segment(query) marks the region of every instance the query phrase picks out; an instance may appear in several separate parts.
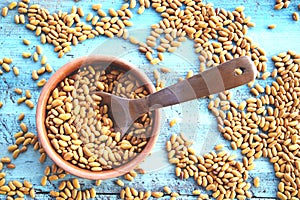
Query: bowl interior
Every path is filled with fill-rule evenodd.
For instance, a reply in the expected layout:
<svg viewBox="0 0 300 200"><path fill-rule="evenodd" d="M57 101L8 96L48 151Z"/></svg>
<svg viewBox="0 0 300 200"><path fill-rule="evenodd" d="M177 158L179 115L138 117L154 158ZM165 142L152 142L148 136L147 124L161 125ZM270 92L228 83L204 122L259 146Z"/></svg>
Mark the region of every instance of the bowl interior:
<svg viewBox="0 0 300 200"><path fill-rule="evenodd" d="M47 102L52 92L60 82L83 66L99 64L108 66L109 65L120 68L121 70L130 71L131 74L139 79L150 93L155 92L155 88L147 76L130 63L119 58L97 55L99 56L84 57L71 61L62 67L52 76L44 87L39 97L36 115L36 120L38 136L41 144L50 158L60 167L69 173L80 177L95 180L100 180L112 178L120 176L128 172L133 169L146 158L154 147L158 136L160 125L160 114L159 109L155 111L152 118L152 133L147 144L141 153L127 163L116 168L99 172L92 172L91 170L83 169L63 159L52 146L48 137L45 123Z"/></svg>

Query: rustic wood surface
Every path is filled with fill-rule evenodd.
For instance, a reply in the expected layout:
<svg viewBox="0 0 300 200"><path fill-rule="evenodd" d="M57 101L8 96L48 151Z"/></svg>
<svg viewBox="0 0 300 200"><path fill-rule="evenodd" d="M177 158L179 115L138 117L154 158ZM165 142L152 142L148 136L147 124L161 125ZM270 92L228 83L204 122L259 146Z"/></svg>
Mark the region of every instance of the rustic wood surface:
<svg viewBox="0 0 300 200"><path fill-rule="evenodd" d="M144 175L140 175L132 182L125 181L126 185L133 186L137 189L157 191L162 191L164 186L168 185L173 190L182 194L178 199L198 199L191 194L194 189L200 189L203 193L207 193L204 189L198 186L192 179L180 180L174 176L174 167L167 163L167 157L164 149L165 143L171 134L182 132L186 133L190 138L195 140L194 148L200 153L207 152L213 150L213 146L219 143L226 143L225 149L240 156L240 152L231 150L229 142L224 140L217 130L215 118L207 111L207 99L201 99L168 108L163 109L162 127L160 136L151 156L140 166L149 172ZM0 17L0 58L9 57L14 59L13 65L17 66L20 70L20 76L15 77L12 72L0 75L0 99L4 104L0 111L0 157L11 156L6 147L14 143L13 134L20 130L17 118L20 112L27 113L24 122L29 126L29 131L36 133L35 124L35 110L31 110L23 104L18 106L16 102L20 96L13 92L14 88L30 89L33 95L32 100L37 103L40 90L31 78L31 70L40 68L40 64L36 63L29 59L23 59L21 55L23 51L33 52L35 45L40 44L39 39L22 25L13 24L13 18L16 11L10 11L6 18ZM232 10L237 6L242 5L246 6L245 13L256 23L256 27L250 29L248 35L266 51L268 58L283 51L290 49L300 53L300 22L292 21L292 13L297 10L298 1L291 1L289 8L279 11L272 10L276 0L253 1L243 0L210 0L217 7ZM165 61L158 66L150 66L143 55L138 52L137 47L121 39L108 39L104 37L99 37L85 42L76 47L62 59L57 59L57 54L53 52L53 46L48 44L42 46L50 64L57 70L64 64L74 58L92 54L105 54L118 56L128 60L136 65L148 74L150 78L154 81L152 73L154 69L163 65L172 69L172 73L161 75L168 85L176 82L178 77L184 77L189 69L198 72L199 63L196 56L193 52L193 41L187 41L173 54L165 54ZM37 199L50 199L49 191L56 189L59 181L49 183L44 187L40 186L40 180L47 165L51 165L52 161L48 158L45 164L40 164L38 160L40 154L30 147L26 153L20 155L14 162L17 168L12 170L4 169L7 174L6 180L28 180L32 182L37 192ZM250 183L257 175L261 180L260 188L252 188L253 199L275 199L278 181L274 174L273 168L266 158L255 161L256 168L250 172ZM42 5L51 12L60 10L69 11L73 5L81 6L86 13L92 12L91 5L97 2L102 3L105 10L111 7L118 9L123 1L91 0L83 0L76 3L70 0L34 0L33 2ZM130 34L135 36L144 41L150 30L150 25L159 22L160 16L152 9L147 9L143 15L134 14L133 20L134 26L129 28ZM97 189L97 199L119 199L120 187L115 185L113 180L105 180ZM247 87L242 87L234 90L236 102L251 96ZM79 179L83 188L91 188L95 182L83 179ZM180 120L174 127L169 128L168 122L176 117ZM0 0L0 8L7 6L10 1L6 0ZM26 46L21 42L25 38L32 42L31 46ZM277 24L277 28L273 30L266 29L269 24ZM273 67L272 62L268 61L268 68L270 72ZM48 79L52 74L44 74L44 78ZM74 176L68 175L65 179L70 179ZM265 84L272 79L260 83ZM0 195L0 200L5 198ZM169 196L162 199L169 199ZM136 13L136 9L132 12Z"/></svg>

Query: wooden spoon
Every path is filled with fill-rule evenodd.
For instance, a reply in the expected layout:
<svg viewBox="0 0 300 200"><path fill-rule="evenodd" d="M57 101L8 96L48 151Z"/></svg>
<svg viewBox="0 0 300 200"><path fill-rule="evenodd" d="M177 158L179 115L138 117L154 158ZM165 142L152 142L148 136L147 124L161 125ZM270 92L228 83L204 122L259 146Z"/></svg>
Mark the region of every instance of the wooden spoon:
<svg viewBox="0 0 300 200"><path fill-rule="evenodd" d="M224 63L205 71L204 72L165 88L157 92L151 94L143 98L137 99L127 99L108 93L97 91L93 93L102 97L102 103L109 105L111 116L114 122L114 126L115 130L120 131L122 136L123 136L136 119L145 113L161 108L181 103L220 92L243 85L253 80L256 76L256 68L250 58L245 56L243 57L237 58ZM237 74L235 69L240 69L243 74Z"/></svg>

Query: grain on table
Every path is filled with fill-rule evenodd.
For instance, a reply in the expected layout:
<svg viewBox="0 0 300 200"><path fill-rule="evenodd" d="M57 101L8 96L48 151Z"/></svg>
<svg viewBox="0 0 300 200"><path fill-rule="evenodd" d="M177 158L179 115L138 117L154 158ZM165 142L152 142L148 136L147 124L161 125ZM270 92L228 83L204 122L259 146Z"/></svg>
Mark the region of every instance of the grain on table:
<svg viewBox="0 0 300 200"><path fill-rule="evenodd" d="M23 44L27 45L27 46L31 44L32 43L28 40L27 39L23 39Z"/></svg>
<svg viewBox="0 0 300 200"><path fill-rule="evenodd" d="M7 16L8 12L8 7L3 7L2 10L2 16L5 17Z"/></svg>
<svg viewBox="0 0 300 200"><path fill-rule="evenodd" d="M19 68L17 67L13 67L13 72L15 76L19 76L20 72L19 73Z"/></svg>
<svg viewBox="0 0 300 200"><path fill-rule="evenodd" d="M129 20L132 16L131 10L122 8L114 11L113 7L109 9L109 14L112 18L99 19L101 18L90 13L86 17L86 23L81 21L81 17L85 17L85 15L81 7L72 6L71 12L62 14L62 11L51 14L48 10L37 4L31 5L28 3L21 2L18 4L9 4L10 8L18 7L18 14L14 18L15 23L20 24L26 24L25 27L34 32L36 36L40 38L42 44L48 43L55 46L55 52L58 52L58 57L60 58L71 51L71 45L77 46L78 42L82 42L88 39L92 39L101 35L105 35L111 38L115 35L127 39L128 33L125 28L134 24ZM100 16L104 17L108 14L101 10L101 4L95 4L91 7L97 11ZM9 8L5 7L2 10L2 15L6 16ZM62 26L57 26L53 29L51 26L58 23ZM30 21L26 23L26 17ZM148 8L151 3L147 3Z"/></svg>
<svg viewBox="0 0 300 200"><path fill-rule="evenodd" d="M172 119L169 124L171 128L172 127L175 126L177 122L177 121L176 117L175 119Z"/></svg>
<svg viewBox="0 0 300 200"><path fill-rule="evenodd" d="M260 184L260 178L259 177L255 177L253 181L254 187L258 188Z"/></svg>
<svg viewBox="0 0 300 200"><path fill-rule="evenodd" d="M268 29L275 29L277 27L276 24L270 24L269 26L268 24Z"/></svg>
<svg viewBox="0 0 300 200"><path fill-rule="evenodd" d="M194 150L190 147L192 143L192 141L187 140L183 134L179 135L173 134L167 142L166 145L166 149L168 153L169 162L175 166L175 175L183 179L188 179L189 177L193 177L198 185L200 185L206 188L206 190L212 190L213 192L212 196L216 198L220 195L224 198L250 198L253 196L249 190L252 185L247 181L249 176L246 163L235 161L235 157L231 155L224 151L216 152L211 152L206 154L202 156L196 155ZM218 166L218 162L222 162L219 170L218 170L212 166ZM222 183L218 181L218 176L221 176L222 173L223 179ZM230 179L230 181L225 181L226 179ZM202 171L206 173L198 173ZM234 194L231 190L235 190ZM234 186L238 185L238 187Z"/></svg>
<svg viewBox="0 0 300 200"><path fill-rule="evenodd" d="M262 157L267 157L274 166L275 174L280 180L278 188L277 198L284 199L299 198L298 194L286 190L285 186L293 183L297 173L295 170L299 164L297 158L294 154L297 148L297 144L298 138L296 129L298 123L297 114L298 98L297 88L299 84L297 68L300 62L300 55L290 50L287 52L283 52L272 57L276 70L276 78L271 84L266 86L259 97L251 97L246 100L241 110L237 110L233 108L227 113L225 120L219 120L219 128L225 139L231 141L231 146L235 149L240 148L244 156L243 161L249 171L255 167L253 161ZM295 183L292 187L297 191L299 186ZM244 129L241 127L242 122L247 122L243 124ZM280 137L277 131L275 130L280 130ZM289 115L285 112L289 110ZM263 131L259 132L259 127ZM246 127L248 127L246 132Z"/></svg>
<svg viewBox="0 0 300 200"><path fill-rule="evenodd" d="M299 21L299 13L298 12L294 12L292 15L294 21Z"/></svg>
<svg viewBox="0 0 300 200"><path fill-rule="evenodd" d="M131 187L132 188L128 187L125 187L125 189L121 190L120 194L120 198L123 199L134 198L138 197L136 198L144 199L146 200L150 198L152 194L151 195L151 191L137 191L135 188Z"/></svg>

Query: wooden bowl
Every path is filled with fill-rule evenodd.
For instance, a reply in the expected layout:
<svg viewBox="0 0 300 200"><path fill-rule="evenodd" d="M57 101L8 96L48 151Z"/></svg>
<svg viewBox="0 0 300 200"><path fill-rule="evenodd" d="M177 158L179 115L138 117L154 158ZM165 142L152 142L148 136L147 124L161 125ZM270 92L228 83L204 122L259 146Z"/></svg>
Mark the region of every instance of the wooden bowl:
<svg viewBox="0 0 300 200"><path fill-rule="evenodd" d="M108 170L104 170L100 172L92 172L91 170L83 169L70 163L62 158L56 151L52 146L48 137L46 128L45 124L46 112L46 108L48 99L55 88L64 78L70 75L84 65L91 64L102 63L111 64L125 71L129 71L139 79L143 83L150 93L155 92L155 88L147 76L133 65L130 63L121 59L113 57L97 55L98 56L85 57L79 58L68 63L62 67L49 79L47 83L44 87L40 95L38 102L36 113L36 123L39 141L47 154L52 160L56 164L67 172L76 176L88 179L95 180L102 180L117 177L123 175L133 169L137 167L151 152L156 142L159 133L160 125L160 113L158 110L154 112L152 132L147 144L141 153L140 153L133 159L127 163L116 168Z"/></svg>

